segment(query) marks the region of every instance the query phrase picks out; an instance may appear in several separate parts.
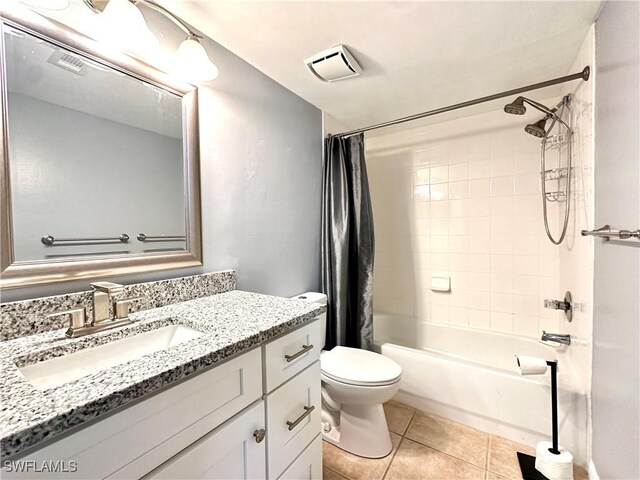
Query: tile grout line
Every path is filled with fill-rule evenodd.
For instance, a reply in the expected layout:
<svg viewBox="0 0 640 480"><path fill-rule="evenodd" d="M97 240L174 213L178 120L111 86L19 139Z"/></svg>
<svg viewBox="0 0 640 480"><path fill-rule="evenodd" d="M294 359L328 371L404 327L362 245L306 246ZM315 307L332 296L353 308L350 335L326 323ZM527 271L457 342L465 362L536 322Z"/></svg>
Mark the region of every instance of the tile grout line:
<svg viewBox="0 0 640 480"><path fill-rule="evenodd" d="M405 438L424 447L429 448L437 452L444 454L457 460L459 460L467 464L484 470L488 470L488 466L490 446L490 442L492 435L486 432L480 431L482 430L473 429L480 433L485 435L488 437L487 450L484 467L477 465L467 460L468 459L461 458L447 452L441 450L433 446L423 443L419 440L411 438L406 436L406 434L409 430L411 423L419 411L427 415L436 416L422 410L414 409L414 412L402 438Z"/></svg>
<svg viewBox="0 0 640 480"><path fill-rule="evenodd" d="M401 435L400 441L398 445L393 453L392 457L383 474L380 480L384 480L390 469L401 446L406 437L402 436Z"/></svg>
<svg viewBox="0 0 640 480"><path fill-rule="evenodd" d="M407 437L406 440L416 443L422 447L432 450L436 452L447 456L455 460L462 462L475 468L482 470L486 470L486 469L470 462L467 460L460 458L431 446L424 444L418 441ZM491 472L494 473L496 472Z"/></svg>
<svg viewBox="0 0 640 480"><path fill-rule="evenodd" d="M487 448L487 452L485 462L485 480L489 480L489 465L491 448L492 440L492 435L488 434Z"/></svg>
<svg viewBox="0 0 640 480"><path fill-rule="evenodd" d="M413 411L410 418L405 427L402 434L400 434L400 441L395 451L392 456L391 460L387 466L384 472L381 480L384 480L393 463L402 443L406 437L405 436L415 416L417 409L413 408ZM396 433L394 432L390 431L392 433Z"/></svg>
<svg viewBox="0 0 640 480"><path fill-rule="evenodd" d="M323 471L324 469L328 470L337 475L340 477L344 478L348 480L350 480L348 477L328 467L324 466L324 461L323 464Z"/></svg>
<svg viewBox="0 0 640 480"><path fill-rule="evenodd" d="M414 408L413 407L413 412L401 436L404 438L409 430L410 426L413 421L418 410Z"/></svg>

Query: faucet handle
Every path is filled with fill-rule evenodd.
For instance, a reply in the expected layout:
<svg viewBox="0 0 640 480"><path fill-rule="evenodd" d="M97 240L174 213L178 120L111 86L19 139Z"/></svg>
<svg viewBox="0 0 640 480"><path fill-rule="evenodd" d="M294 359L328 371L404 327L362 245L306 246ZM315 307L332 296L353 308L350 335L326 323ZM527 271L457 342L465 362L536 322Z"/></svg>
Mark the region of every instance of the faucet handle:
<svg viewBox="0 0 640 480"><path fill-rule="evenodd" d="M573 302L571 293L568 290L565 295L563 300L551 299L544 299L544 306L545 308L563 311L565 315L568 322L572 322L573 310Z"/></svg>
<svg viewBox="0 0 640 480"><path fill-rule="evenodd" d="M126 299L118 300L114 302L114 312L116 320L120 319L124 319L128 318L129 312L129 307L132 303L136 301L142 300L146 297L140 296L134 297Z"/></svg>
<svg viewBox="0 0 640 480"><path fill-rule="evenodd" d="M570 309L571 307L569 303L560 300L550 299L545 299L544 302L544 307L550 309L562 310L565 311Z"/></svg>
<svg viewBox="0 0 640 480"><path fill-rule="evenodd" d="M58 312L51 314L47 315L48 318L54 318L60 316L66 315L70 315L70 320L69 327L66 333L66 336L69 337L73 336L74 330L86 326L86 308L80 308L64 311Z"/></svg>

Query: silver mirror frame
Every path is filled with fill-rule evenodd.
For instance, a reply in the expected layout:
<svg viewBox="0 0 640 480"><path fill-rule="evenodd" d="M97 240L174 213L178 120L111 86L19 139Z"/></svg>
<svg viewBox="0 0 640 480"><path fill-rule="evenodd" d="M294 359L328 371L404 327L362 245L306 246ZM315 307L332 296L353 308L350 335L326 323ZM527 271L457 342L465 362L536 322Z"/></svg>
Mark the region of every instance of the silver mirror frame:
<svg viewBox="0 0 640 480"><path fill-rule="evenodd" d="M197 88L187 83L180 83L166 74L146 64L123 53L105 53L98 42L60 23L42 16L20 5L5 5L0 11L0 76L2 127L0 134L0 289L5 289L59 282L201 266L202 262L199 149L198 102ZM183 113L183 154L185 163L186 251L114 255L107 257L90 256L56 261L42 260L23 262L14 262L9 160L7 137L7 95L4 51L4 33L5 25L15 28L80 54L102 64L181 96Z"/></svg>

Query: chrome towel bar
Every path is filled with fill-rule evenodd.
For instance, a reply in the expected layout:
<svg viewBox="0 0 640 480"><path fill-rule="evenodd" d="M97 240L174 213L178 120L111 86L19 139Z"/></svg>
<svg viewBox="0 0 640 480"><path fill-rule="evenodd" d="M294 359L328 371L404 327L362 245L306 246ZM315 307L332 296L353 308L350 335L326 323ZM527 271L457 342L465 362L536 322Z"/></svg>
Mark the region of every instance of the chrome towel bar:
<svg viewBox="0 0 640 480"><path fill-rule="evenodd" d="M640 241L640 229L634 230L635 231L627 230L611 230L610 225L605 225L599 229L593 230L582 230L581 233L582 236L594 236L602 238L606 241L610 240L613 237L619 239L627 239L634 238Z"/></svg>
<svg viewBox="0 0 640 480"><path fill-rule="evenodd" d="M61 242L65 243L72 242L91 243L96 242L106 242L119 241L122 243L127 243L130 237L124 233L116 237L104 237L82 238L56 238L51 235L42 236L41 241L44 245L51 246L57 242Z"/></svg>
<svg viewBox="0 0 640 480"><path fill-rule="evenodd" d="M167 236L163 235L155 236L149 236L143 233L139 233L137 236L137 239L142 242L151 241L182 241L186 240L186 236Z"/></svg>

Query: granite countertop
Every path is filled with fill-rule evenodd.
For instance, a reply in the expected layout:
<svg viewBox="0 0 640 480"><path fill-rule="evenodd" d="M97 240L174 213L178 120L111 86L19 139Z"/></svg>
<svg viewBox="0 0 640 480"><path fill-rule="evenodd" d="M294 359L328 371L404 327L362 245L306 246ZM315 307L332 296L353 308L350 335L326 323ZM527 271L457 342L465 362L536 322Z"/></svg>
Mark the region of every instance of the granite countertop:
<svg viewBox="0 0 640 480"><path fill-rule="evenodd" d="M41 333L0 343L0 454L5 458L128 403L188 376L221 362L231 356L243 352L308 321L327 310L325 306L277 297L234 290L210 296L130 314L134 324L82 337L69 339L64 336L64 329ZM42 391L33 387L20 372L18 367L34 363L168 325L183 325L204 333L200 337L81 378L58 387Z"/></svg>

